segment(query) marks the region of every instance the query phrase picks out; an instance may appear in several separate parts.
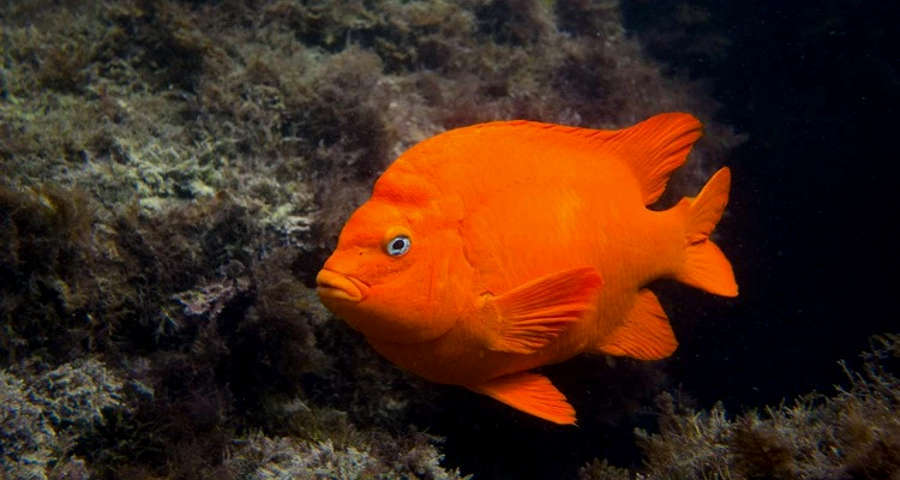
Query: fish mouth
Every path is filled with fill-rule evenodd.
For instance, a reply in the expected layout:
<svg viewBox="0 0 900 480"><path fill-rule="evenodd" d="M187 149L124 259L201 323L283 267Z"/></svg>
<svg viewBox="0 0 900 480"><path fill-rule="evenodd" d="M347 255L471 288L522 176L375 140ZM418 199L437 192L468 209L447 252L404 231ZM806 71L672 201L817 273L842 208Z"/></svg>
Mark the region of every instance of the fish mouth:
<svg viewBox="0 0 900 480"><path fill-rule="evenodd" d="M326 269L322 269L317 275L316 280L316 291L321 298L340 299L354 302L358 302L364 299L368 286L362 281L348 275Z"/></svg>

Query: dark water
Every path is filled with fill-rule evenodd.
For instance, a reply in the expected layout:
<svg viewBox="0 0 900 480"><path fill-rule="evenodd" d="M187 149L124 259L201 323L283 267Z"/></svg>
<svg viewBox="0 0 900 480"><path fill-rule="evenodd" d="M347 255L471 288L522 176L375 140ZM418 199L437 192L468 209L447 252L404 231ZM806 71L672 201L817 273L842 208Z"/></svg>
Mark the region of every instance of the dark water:
<svg viewBox="0 0 900 480"><path fill-rule="evenodd" d="M868 335L897 327L891 304L896 281L891 278L897 264L896 239L891 233L898 204L893 141L900 83L896 4L889 2L753 2L691 2L709 10L713 22L697 35L720 33L732 43L725 58L715 60L686 52L690 39L665 45L653 42L648 47L657 57L671 59L674 69L693 76L711 79L715 98L724 104L720 119L751 135L749 141L735 151L730 161L736 179L726 224L721 227L731 237L727 248L742 285L742 296L730 312L728 325L697 324L695 334L686 340L724 361L715 365L683 358L681 367L692 391L710 399L723 396L735 404L770 402L814 388L827 388L838 379L833 360L852 357L865 346ZM676 10L678 2L625 2L628 22L638 33L665 27L659 10ZM727 383L710 389L715 377Z"/></svg>
<svg viewBox="0 0 900 480"><path fill-rule="evenodd" d="M900 81L900 39L897 33L898 8L894 2L858 1L790 2L645 1L623 1L627 28L655 58L667 64L673 74L706 80L721 108L719 120L750 136L748 141L734 151L727 163L733 169L734 183L727 215L717 229L723 249L732 261L742 291L739 299L728 301L672 285L661 285L661 296L682 345L665 367L672 380L704 408L721 399L732 413L786 399L813 390L828 392L843 379L835 361L855 358L873 334L897 329L897 237L891 233L896 227L898 185L897 122ZM589 418L575 431L512 418L483 399L458 393L458 401L469 416L435 424L436 433L449 435L446 451L451 462L460 458L463 471L478 472L477 478L572 478L585 458L602 451L614 464L627 465L640 461L632 441L631 427L653 425L652 416L637 414L624 424L607 424ZM566 381L566 369L604 368L599 360L581 359L577 365L549 371L582 416L607 401L598 379ZM679 23L679 12L703 10L709 18L693 26ZM697 45L724 40L722 49L711 52Z"/></svg>

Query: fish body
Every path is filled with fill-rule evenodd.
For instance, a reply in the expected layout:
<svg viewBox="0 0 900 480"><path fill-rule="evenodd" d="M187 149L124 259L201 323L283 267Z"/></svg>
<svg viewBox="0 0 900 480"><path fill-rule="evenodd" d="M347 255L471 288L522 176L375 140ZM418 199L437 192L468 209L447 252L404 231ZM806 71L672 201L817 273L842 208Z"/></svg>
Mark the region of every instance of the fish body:
<svg viewBox="0 0 900 480"><path fill-rule="evenodd" d="M673 278L719 295L736 296L737 288L729 262L709 237L727 203L731 173L725 168L716 173L696 198L686 198L668 210L656 211L646 208L660 197L671 172L683 164L692 145L700 136L701 124L689 114L661 114L624 130L597 130L524 121L494 122L451 130L417 144L400 156L376 182L371 198L354 213L342 230L336 249L317 277L318 291L324 304L360 332L379 353L406 370L436 382L464 386L531 414L561 424L575 423L575 411L546 377L528 372L535 367L561 362L584 352L626 356L649 360L668 357L678 346L667 317L647 284L659 278Z"/></svg>

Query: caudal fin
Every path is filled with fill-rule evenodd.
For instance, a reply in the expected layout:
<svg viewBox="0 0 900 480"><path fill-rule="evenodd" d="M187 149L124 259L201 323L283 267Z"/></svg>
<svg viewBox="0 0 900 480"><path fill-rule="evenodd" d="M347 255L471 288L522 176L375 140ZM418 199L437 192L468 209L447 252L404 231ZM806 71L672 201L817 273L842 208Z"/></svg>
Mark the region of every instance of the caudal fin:
<svg viewBox="0 0 900 480"><path fill-rule="evenodd" d="M686 259L684 265L676 274L676 279L682 282L713 294L729 297L738 296L738 289L731 265L720 249L708 238L720 219L728 200L731 179L730 170L726 167L716 172L704 187L696 198L683 200L689 202L688 208L686 235Z"/></svg>

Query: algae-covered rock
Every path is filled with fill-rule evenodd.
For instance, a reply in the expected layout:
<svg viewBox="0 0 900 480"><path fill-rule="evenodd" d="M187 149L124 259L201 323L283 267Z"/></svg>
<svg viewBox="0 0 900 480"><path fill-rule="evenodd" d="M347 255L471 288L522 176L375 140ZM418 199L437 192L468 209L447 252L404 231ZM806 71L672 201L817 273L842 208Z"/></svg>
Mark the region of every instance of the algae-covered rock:
<svg viewBox="0 0 900 480"><path fill-rule="evenodd" d="M24 380L6 371L0 371L0 436L3 440L1 467L7 479L42 479L87 478L83 460L71 455L79 443L97 434L97 429L103 426L107 416L125 412L130 408L125 404L122 380L94 358L66 364L38 376Z"/></svg>
<svg viewBox="0 0 900 480"><path fill-rule="evenodd" d="M767 407L761 412L755 410L730 418L721 403L701 412L684 405L668 393L658 397L659 433L651 433L638 429L636 435L645 456L643 468L637 470L640 479L755 479L759 478L782 479L886 479L900 477L900 419L896 414L900 406L900 381L896 369L900 355L900 334L873 337L873 350L862 354L865 361L860 371L849 370L842 361L848 384L829 396L813 393L775 407ZM605 461L596 460L581 470L581 479L631 479L634 472L611 466Z"/></svg>
<svg viewBox="0 0 900 480"><path fill-rule="evenodd" d="M660 111L687 110L705 120L707 136L673 190L693 188L741 138L712 119L717 105L693 83L667 77L624 32L618 2L548 2L536 0L305 1L220 2L123 0L114 2L5 2L0 9L0 307L0 366L21 377L5 378L11 425L28 426L32 443L14 443L40 472L55 461L58 473L98 478L264 478L272 472L391 478L458 478L460 474L439 465L441 444L410 432L438 409L440 392L384 363L360 338L325 312L313 291L315 275L348 215L369 193L373 180L404 149L443 130L480 121L519 118L605 128L623 127ZM101 359L119 383L102 381L87 358ZM59 450L49 432L63 432L76 443ZM119 412L111 419L101 413L105 407ZM5 464L26 468L11 456Z"/></svg>
<svg viewBox="0 0 900 480"><path fill-rule="evenodd" d="M367 478L379 479L438 480L452 480L470 478L462 475L457 471L443 469L439 464L442 457L433 446L423 439L410 447L404 442L392 447L383 445L379 448L349 446L337 449L331 440L316 442L299 442L286 438L269 438L258 434L249 437L225 464L226 469L239 479L256 480L330 478L344 480Z"/></svg>
<svg viewBox="0 0 900 480"><path fill-rule="evenodd" d="M54 448L57 442L56 433L49 420L44 416L41 407L30 401L23 381L5 371L0 371L0 431L3 441L3 470L5 475L15 478L46 478L46 470L50 462L54 457Z"/></svg>

